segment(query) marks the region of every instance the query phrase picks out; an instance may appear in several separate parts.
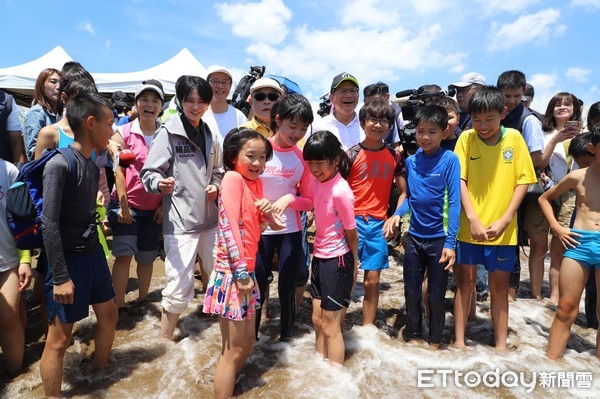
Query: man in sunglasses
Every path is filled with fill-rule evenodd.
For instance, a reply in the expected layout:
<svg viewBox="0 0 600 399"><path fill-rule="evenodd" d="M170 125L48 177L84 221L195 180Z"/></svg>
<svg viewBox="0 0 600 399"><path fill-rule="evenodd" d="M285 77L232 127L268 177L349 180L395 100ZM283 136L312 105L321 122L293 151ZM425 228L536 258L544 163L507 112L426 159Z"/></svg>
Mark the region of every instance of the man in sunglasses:
<svg viewBox="0 0 600 399"><path fill-rule="evenodd" d="M259 78L252 84L250 91L250 101L252 119L244 123L239 127L246 127L255 130L268 139L273 133L270 127L271 118L270 114L273 103L279 99L284 93L278 82L270 78Z"/></svg>
<svg viewBox="0 0 600 399"><path fill-rule="evenodd" d="M344 72L334 77L332 82L330 92L330 97L332 104L332 110L331 114L324 117L320 120L314 122L312 132L316 132L322 130L328 130L337 136L345 150L362 141L365 137L364 133L361 129L357 112L355 110L357 106L359 97L359 84L356 78L347 72Z"/></svg>

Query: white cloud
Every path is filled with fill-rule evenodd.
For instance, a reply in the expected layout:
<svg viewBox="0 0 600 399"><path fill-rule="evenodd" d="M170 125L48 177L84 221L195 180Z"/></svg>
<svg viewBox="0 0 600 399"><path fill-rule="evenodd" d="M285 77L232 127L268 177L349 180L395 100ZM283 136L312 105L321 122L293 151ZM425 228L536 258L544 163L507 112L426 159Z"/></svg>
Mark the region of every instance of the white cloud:
<svg viewBox="0 0 600 399"><path fill-rule="evenodd" d="M527 81L535 88L535 96L532 104L532 108L542 113L546 112L546 108L549 101L559 90L556 85L559 79L557 73L553 72L554 73L538 73L528 76Z"/></svg>
<svg viewBox="0 0 600 399"><path fill-rule="evenodd" d="M219 3L214 5L222 21L230 25L232 29L233 34L239 37L249 39L257 42L275 44L281 43L286 37L288 33L288 29L287 24L292 17L292 11L280 0L262 0L257 3L250 3L246 2L238 3Z"/></svg>
<svg viewBox="0 0 600 399"><path fill-rule="evenodd" d="M574 6L579 6L594 10L595 9L600 9L600 2L597 0L572 0L571 3Z"/></svg>
<svg viewBox="0 0 600 399"><path fill-rule="evenodd" d="M580 83L584 83L588 81L589 73L590 75L591 71L592 70L575 67L572 67L567 70L565 74L565 77L569 79Z"/></svg>
<svg viewBox="0 0 600 399"><path fill-rule="evenodd" d="M112 43L111 40L112 39L107 39L104 44L104 46L107 52L109 52L111 48Z"/></svg>
<svg viewBox="0 0 600 399"><path fill-rule="evenodd" d="M492 52L506 50L532 42L539 43L544 43L552 37L562 36L566 30L566 26L559 23L561 14L558 10L550 8L531 14L522 16L511 23L501 25L496 23L492 23L492 37L488 46L488 50Z"/></svg>
<svg viewBox="0 0 600 399"><path fill-rule="evenodd" d="M450 7L451 5L449 0L411 0L412 5L417 13L424 15L435 13L442 11ZM401 7L406 3L394 1L395 7Z"/></svg>
<svg viewBox="0 0 600 399"><path fill-rule="evenodd" d="M340 10L341 20L341 24L348 27L355 26L364 26L373 28L392 27L398 23L398 14L392 9L383 8L380 0L354 0L346 3Z"/></svg>
<svg viewBox="0 0 600 399"><path fill-rule="evenodd" d="M527 9L531 6L539 2L539 0L476 0L481 6L481 12L485 15L492 15L496 14L500 12L508 12L514 14L521 13Z"/></svg>
<svg viewBox="0 0 600 399"><path fill-rule="evenodd" d="M86 32L93 36L97 35L96 34L94 27L87 19L82 21L76 26L77 30L82 32Z"/></svg>

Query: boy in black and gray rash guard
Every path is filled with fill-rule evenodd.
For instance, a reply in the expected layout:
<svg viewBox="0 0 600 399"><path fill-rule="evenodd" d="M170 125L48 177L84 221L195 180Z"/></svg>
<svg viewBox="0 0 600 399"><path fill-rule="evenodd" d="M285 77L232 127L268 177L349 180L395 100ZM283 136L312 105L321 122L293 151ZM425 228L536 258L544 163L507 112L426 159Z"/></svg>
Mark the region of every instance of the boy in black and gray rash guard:
<svg viewBox="0 0 600 399"><path fill-rule="evenodd" d="M117 316L117 311L110 273L103 250L99 243L95 225L96 196L98 189L99 169L91 159L93 149L106 147L112 134L113 115L109 103L97 93L83 93L71 98L67 106L67 119L74 133L74 144L66 151L72 151L76 161L76 183L69 182L69 165L64 155L57 154L45 164L43 176L43 202L42 219L45 229L43 239L49 262L45 285L45 293L49 325L46 343L40 363L40 371L46 397L60 397L64 354L70 344L73 324L89 315L89 305L93 306L98 324L95 336L95 350L92 362L93 366L102 367L107 365L114 338Z"/></svg>

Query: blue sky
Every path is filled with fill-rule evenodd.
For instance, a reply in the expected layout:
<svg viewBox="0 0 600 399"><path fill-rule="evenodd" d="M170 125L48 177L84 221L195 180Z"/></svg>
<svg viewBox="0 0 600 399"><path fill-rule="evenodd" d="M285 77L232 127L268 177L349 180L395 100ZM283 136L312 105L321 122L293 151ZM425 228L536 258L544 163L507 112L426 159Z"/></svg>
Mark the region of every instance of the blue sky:
<svg viewBox="0 0 600 399"><path fill-rule="evenodd" d="M286 76L300 84L305 95L313 102L328 89L333 76L343 71L355 74L362 86L379 81L389 83L392 92L432 83L445 87L467 72L475 71L484 74L488 83L494 84L499 74L508 69L522 69L537 91L533 107L543 113L549 97L560 91L571 91L588 105L600 99L600 58L598 47L600 0L359 0L333 1L245 0L241 1L167 0L80 1L52 0L0 0L0 21L5 33L0 58L0 68L16 65L35 59L58 45L92 72L126 72L146 69L170 58L186 46L205 67L218 64L230 67L237 80L253 65L265 65L268 73Z"/></svg>

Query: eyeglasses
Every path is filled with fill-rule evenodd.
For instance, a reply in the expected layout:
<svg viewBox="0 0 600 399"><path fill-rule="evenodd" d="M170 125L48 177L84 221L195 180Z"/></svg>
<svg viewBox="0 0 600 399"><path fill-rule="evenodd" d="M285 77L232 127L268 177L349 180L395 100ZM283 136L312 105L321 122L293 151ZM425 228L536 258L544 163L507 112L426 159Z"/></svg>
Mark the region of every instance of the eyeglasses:
<svg viewBox="0 0 600 399"><path fill-rule="evenodd" d="M211 85L218 86L218 85L227 86L231 85L231 82L227 80L220 80L212 79L208 81Z"/></svg>
<svg viewBox="0 0 600 399"><path fill-rule="evenodd" d="M278 93L271 92L269 93L259 92L252 95L253 98L258 101L263 101L267 98L271 101L276 101L278 100L280 96Z"/></svg>
<svg viewBox="0 0 600 399"><path fill-rule="evenodd" d="M369 123L372 125L380 124L382 127L389 126L390 124L390 122L386 119L378 118L380 119L374 118L368 118L367 121Z"/></svg>
<svg viewBox="0 0 600 399"><path fill-rule="evenodd" d="M359 93L359 89L357 88L345 88L343 89L336 89L334 92L334 93L344 95L356 95Z"/></svg>

